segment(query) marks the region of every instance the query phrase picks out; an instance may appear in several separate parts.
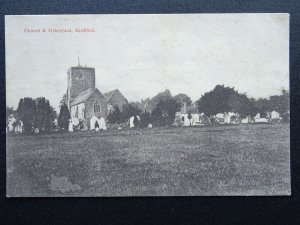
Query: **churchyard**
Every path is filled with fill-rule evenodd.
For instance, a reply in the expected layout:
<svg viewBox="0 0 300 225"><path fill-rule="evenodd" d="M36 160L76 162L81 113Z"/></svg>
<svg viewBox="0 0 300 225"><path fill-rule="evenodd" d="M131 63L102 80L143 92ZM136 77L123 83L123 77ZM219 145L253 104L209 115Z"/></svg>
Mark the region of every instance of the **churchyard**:
<svg viewBox="0 0 300 225"><path fill-rule="evenodd" d="M289 124L252 124L222 125L198 127L167 127L148 129L132 129L99 131L59 132L31 135L7 135L7 184L10 188L7 194L9 196L124 196L199 195L219 195L286 194L289 187Z"/></svg>

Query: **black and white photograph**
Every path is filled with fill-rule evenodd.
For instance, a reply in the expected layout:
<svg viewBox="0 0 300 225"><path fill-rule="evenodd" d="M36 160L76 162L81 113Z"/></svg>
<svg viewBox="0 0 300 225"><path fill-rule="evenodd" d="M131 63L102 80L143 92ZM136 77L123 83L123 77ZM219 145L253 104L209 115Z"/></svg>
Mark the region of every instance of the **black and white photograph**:
<svg viewBox="0 0 300 225"><path fill-rule="evenodd" d="M206 14L127 14L53 15L5 15L6 125L6 197L109 197L160 196L291 196L290 145L289 37L289 13L258 13Z"/></svg>

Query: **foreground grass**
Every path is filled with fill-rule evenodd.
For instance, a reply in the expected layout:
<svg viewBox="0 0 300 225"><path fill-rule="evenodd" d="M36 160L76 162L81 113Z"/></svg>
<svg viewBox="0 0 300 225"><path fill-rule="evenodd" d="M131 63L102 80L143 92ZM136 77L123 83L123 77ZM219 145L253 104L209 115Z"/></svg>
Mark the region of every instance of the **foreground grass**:
<svg viewBox="0 0 300 225"><path fill-rule="evenodd" d="M146 196L153 195L157 196L182 195L277 195L290 194L289 154L289 124L255 125L244 125L209 127L163 128L98 132L56 133L31 136L7 136L7 196Z"/></svg>

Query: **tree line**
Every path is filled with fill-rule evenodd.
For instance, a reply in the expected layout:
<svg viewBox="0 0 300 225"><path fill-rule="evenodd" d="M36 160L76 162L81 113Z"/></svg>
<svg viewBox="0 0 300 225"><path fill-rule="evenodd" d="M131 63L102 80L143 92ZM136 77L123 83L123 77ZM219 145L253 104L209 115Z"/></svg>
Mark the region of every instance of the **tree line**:
<svg viewBox="0 0 300 225"><path fill-rule="evenodd" d="M283 89L282 90L280 95L275 95L268 98L260 98L258 99L250 98L244 93L240 93L233 88L222 85L218 85L211 91L206 93L197 101L198 105L198 111L204 113L208 116L215 115L218 113L229 112L233 112L238 113L242 116L254 116L258 113L260 113L261 117L265 117L267 112L276 111L280 113L284 120L289 120L289 92Z"/></svg>
<svg viewBox="0 0 300 225"><path fill-rule="evenodd" d="M253 117L258 113L260 113L261 117L265 117L267 112L278 111L282 117L284 121L289 121L289 92L283 89L282 90L280 95L275 95L268 98L262 98L256 99L248 97L246 93L240 93L232 87L226 87L223 85L216 85L214 89L203 94L196 102L197 109L199 113L203 113L207 116L212 116L219 113L230 112L238 113L242 117L248 116ZM131 116L140 115L142 126L146 126L148 123L152 123L158 126L171 125L174 121L176 113L177 111L178 113L185 102L187 106L191 106L192 101L190 97L183 93L173 96L169 90L163 91L151 98L147 98L136 102L131 102L122 112L117 106L115 109L108 117L109 122L114 123L124 122ZM191 112L187 112L190 116Z"/></svg>
<svg viewBox="0 0 300 225"><path fill-rule="evenodd" d="M256 99L248 97L246 93L240 93L233 88L222 85L216 85L214 89L202 95L196 102L197 108L199 113L203 113L207 116L215 115L218 113L231 112L238 113L242 116L254 116L260 112L261 117L265 117L266 112L278 111L285 121L289 121L289 92L283 89L280 95L274 95L267 98L262 98ZM150 123L156 126L160 126L171 125L174 121L176 113L180 111L184 103L189 107L192 102L191 98L187 95L183 93L173 96L169 90L165 90L152 97L140 101L132 102L123 106L121 110L118 106L114 106L114 110L108 114L108 122L112 124L126 123L130 117L140 115L139 127L145 127ZM41 131L48 131L52 129L53 121L57 119L59 127L65 130L68 130L70 115L68 108L62 98L59 117L54 108L50 105L49 101L43 97L34 99L26 97L27 98L20 99L17 110L12 110L14 109L6 106L6 120L10 114L15 114L17 118L23 121L25 133L30 133L32 130L37 128Z"/></svg>
<svg viewBox="0 0 300 225"><path fill-rule="evenodd" d="M49 100L43 97L36 98L36 99L26 97L19 100L18 107L15 111L14 109L9 107L6 108L6 115L7 119L10 114L12 114L18 119L22 121L25 134L26 133L31 133L33 129L37 128L41 131L50 131L53 126L53 121L57 116L55 109L50 105Z"/></svg>
<svg viewBox="0 0 300 225"><path fill-rule="evenodd" d="M190 104L192 102L189 97L185 95L175 96L173 97L170 91L166 89L166 91L158 93L157 95L152 98L149 98L140 102L133 102L123 106L121 111L118 106L115 106L113 111L109 113L108 117L108 121L113 124L116 123L123 123L127 121L130 117L139 115L140 118L139 123L139 127L146 127L150 123L156 126L163 126L172 124L175 118L176 112L180 111L181 105L179 98L183 98L180 100L190 100ZM190 99L184 99L185 97Z"/></svg>

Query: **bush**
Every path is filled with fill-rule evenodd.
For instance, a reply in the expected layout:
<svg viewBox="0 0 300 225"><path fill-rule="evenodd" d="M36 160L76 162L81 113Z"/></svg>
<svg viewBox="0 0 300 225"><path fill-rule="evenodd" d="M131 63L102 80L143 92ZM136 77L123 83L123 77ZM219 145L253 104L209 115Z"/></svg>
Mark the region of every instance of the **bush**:
<svg viewBox="0 0 300 225"><path fill-rule="evenodd" d="M148 127L148 124L152 124L153 121L151 120L153 120L150 112L146 111L145 111L140 115L140 119L139 126L143 128L146 127Z"/></svg>

